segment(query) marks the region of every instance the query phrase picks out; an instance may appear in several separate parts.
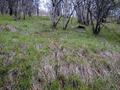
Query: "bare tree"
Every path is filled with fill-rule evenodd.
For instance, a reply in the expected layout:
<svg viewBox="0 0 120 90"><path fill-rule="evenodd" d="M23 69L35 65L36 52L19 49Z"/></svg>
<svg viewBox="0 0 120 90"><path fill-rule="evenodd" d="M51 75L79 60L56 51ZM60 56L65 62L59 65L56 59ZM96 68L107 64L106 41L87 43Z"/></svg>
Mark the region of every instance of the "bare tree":
<svg viewBox="0 0 120 90"><path fill-rule="evenodd" d="M57 28L56 27L61 17L61 2L64 0L51 0L51 7L50 14L53 28Z"/></svg>
<svg viewBox="0 0 120 90"><path fill-rule="evenodd" d="M75 4L73 5L76 5L75 9L78 21L78 23L84 24L85 25L89 25L90 19L90 15L89 11L90 5L90 3L91 5L90 0L75 0L74 2Z"/></svg>
<svg viewBox="0 0 120 90"><path fill-rule="evenodd" d="M89 10L89 11L91 15L89 16L91 16L91 20L93 29L93 33L96 35L98 35L100 33L102 22L103 24L104 19L108 17L109 13L109 12L115 5L115 4L114 0L92 0L92 4Z"/></svg>
<svg viewBox="0 0 120 90"><path fill-rule="evenodd" d="M2 14L6 13L5 14L9 13L10 16L14 16L14 19L17 20L21 18L22 16L25 20L26 15L31 16L32 16L33 13L35 13L39 14L39 1L41 0L0 0L0 13Z"/></svg>
<svg viewBox="0 0 120 90"><path fill-rule="evenodd" d="M2 15L7 13L8 11L8 4L7 0L0 0L0 12Z"/></svg>

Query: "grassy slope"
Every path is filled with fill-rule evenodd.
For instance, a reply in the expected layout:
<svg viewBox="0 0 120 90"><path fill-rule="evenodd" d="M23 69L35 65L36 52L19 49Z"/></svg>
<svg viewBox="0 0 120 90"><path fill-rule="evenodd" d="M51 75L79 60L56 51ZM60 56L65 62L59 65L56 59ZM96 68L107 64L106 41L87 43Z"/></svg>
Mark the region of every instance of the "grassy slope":
<svg viewBox="0 0 120 90"><path fill-rule="evenodd" d="M83 33L81 33L78 31L73 29L63 30L62 30L60 25L56 31L52 31L50 24L50 20L48 18L44 17L37 17L27 18L24 22L23 20L17 21L13 21L11 17L6 17L0 16L0 24L8 24L12 25L16 27L18 31L16 32L12 32L6 31L0 32L0 52L5 54L6 55L1 54L0 57L0 87L11 86L9 83L8 75L11 71L15 73L15 75L16 79L15 79L13 84L14 88L18 88L14 90L20 90L18 89L25 90L31 88L33 75L35 72L33 69L35 63L42 59L45 55L48 55L51 50L49 47L52 42L58 42L62 47L71 49L72 50L76 50L80 48L87 49L90 54L95 56L95 58L98 58L96 52L105 51L111 51L120 52L120 32L119 30L120 26L119 26L115 24L109 24L109 28L104 28L100 35L96 37L91 33L90 27L87 27L87 31ZM5 64L5 59L6 61L9 57L10 64ZM41 48L38 48L39 45L42 45ZM68 60L74 60L74 58L70 57L73 58ZM19 72L19 75L16 74L16 72ZM84 89L86 88L82 89L85 90L88 88ZM57 84L56 82L55 85ZM99 88L99 83L98 86Z"/></svg>

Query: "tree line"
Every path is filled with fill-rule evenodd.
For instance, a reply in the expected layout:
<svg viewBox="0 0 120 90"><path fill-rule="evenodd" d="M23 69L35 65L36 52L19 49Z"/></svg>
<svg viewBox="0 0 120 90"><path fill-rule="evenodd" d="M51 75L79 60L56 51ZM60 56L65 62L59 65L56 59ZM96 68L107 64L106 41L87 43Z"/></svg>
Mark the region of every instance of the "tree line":
<svg viewBox="0 0 120 90"><path fill-rule="evenodd" d="M0 12L2 15L7 14L11 15L9 16L14 16L14 19L17 20L22 18L25 19L27 15L28 16L31 16L32 14L33 13L38 15L39 13L39 0L0 0Z"/></svg>
<svg viewBox="0 0 120 90"><path fill-rule="evenodd" d="M49 0L48 4L47 5L49 9L48 10L50 17L51 22L52 20L52 24L53 28L56 28L60 21L62 20L63 24L63 29L67 29L69 22L71 18L71 17L75 16L77 19L78 23L82 24L83 25L87 25L85 26L91 25L94 34L97 35L99 34L102 27L103 27L103 23L107 22L107 19L111 17L117 18L116 19L116 21L120 23L120 0ZM14 19L16 20L23 19L21 18L25 19L26 16L39 15L39 8L41 8L40 5L39 6L41 0L0 0L0 12L2 15L7 14L11 15L9 16L14 16Z"/></svg>
<svg viewBox="0 0 120 90"><path fill-rule="evenodd" d="M53 0L51 1L52 5L51 6L52 8L50 12L52 12L51 14L53 26L54 27L56 28L58 23L59 22L61 17L63 17L64 23L63 29L66 29L71 17L72 17L73 14L76 13L76 15L78 22L79 23L87 26L90 25L92 26L93 33L96 35L98 35L99 34L101 29L103 25L103 23L107 22L107 20L106 19L111 16L117 17L117 20L120 21L120 1L118 0Z"/></svg>

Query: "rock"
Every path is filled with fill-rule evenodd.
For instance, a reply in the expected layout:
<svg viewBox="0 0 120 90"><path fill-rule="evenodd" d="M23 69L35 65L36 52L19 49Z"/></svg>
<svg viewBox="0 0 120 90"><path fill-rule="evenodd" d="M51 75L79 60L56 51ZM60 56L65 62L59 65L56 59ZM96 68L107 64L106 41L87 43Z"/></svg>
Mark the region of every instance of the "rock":
<svg viewBox="0 0 120 90"><path fill-rule="evenodd" d="M15 27L10 25L6 25L6 29L8 29L8 31L15 32L16 32L16 31Z"/></svg>
<svg viewBox="0 0 120 90"><path fill-rule="evenodd" d="M0 32L4 31L3 30L0 26Z"/></svg>
<svg viewBox="0 0 120 90"><path fill-rule="evenodd" d="M36 44L35 46L37 50L39 50L43 48L43 45L41 44Z"/></svg>
<svg viewBox="0 0 120 90"><path fill-rule="evenodd" d="M15 27L11 25L5 24L7 25L0 25L0 32L4 31L5 30L12 32L16 32L17 31Z"/></svg>
<svg viewBox="0 0 120 90"><path fill-rule="evenodd" d="M79 25L75 27L78 31L79 29L79 32L83 33L83 32L87 31L86 30L85 26Z"/></svg>
<svg viewBox="0 0 120 90"><path fill-rule="evenodd" d="M85 26L78 25L76 28L81 29L85 29Z"/></svg>
<svg viewBox="0 0 120 90"><path fill-rule="evenodd" d="M112 57L113 56L111 52L107 51L103 52L102 51L100 55L104 58L108 57Z"/></svg>
<svg viewBox="0 0 120 90"><path fill-rule="evenodd" d="M5 28L5 26L4 25L0 25L0 32L2 32Z"/></svg>

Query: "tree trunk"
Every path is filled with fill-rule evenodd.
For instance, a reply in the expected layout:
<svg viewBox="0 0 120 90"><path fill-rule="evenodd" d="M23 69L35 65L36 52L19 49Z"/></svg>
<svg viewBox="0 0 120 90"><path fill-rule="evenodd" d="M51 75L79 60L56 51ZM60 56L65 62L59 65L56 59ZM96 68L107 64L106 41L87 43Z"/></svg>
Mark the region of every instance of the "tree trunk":
<svg viewBox="0 0 120 90"><path fill-rule="evenodd" d="M9 15L12 16L13 14L13 10L10 6L9 11Z"/></svg>
<svg viewBox="0 0 120 90"><path fill-rule="evenodd" d="M93 30L93 34L98 35L99 34L101 29L100 24L101 23L97 22L96 26Z"/></svg>

